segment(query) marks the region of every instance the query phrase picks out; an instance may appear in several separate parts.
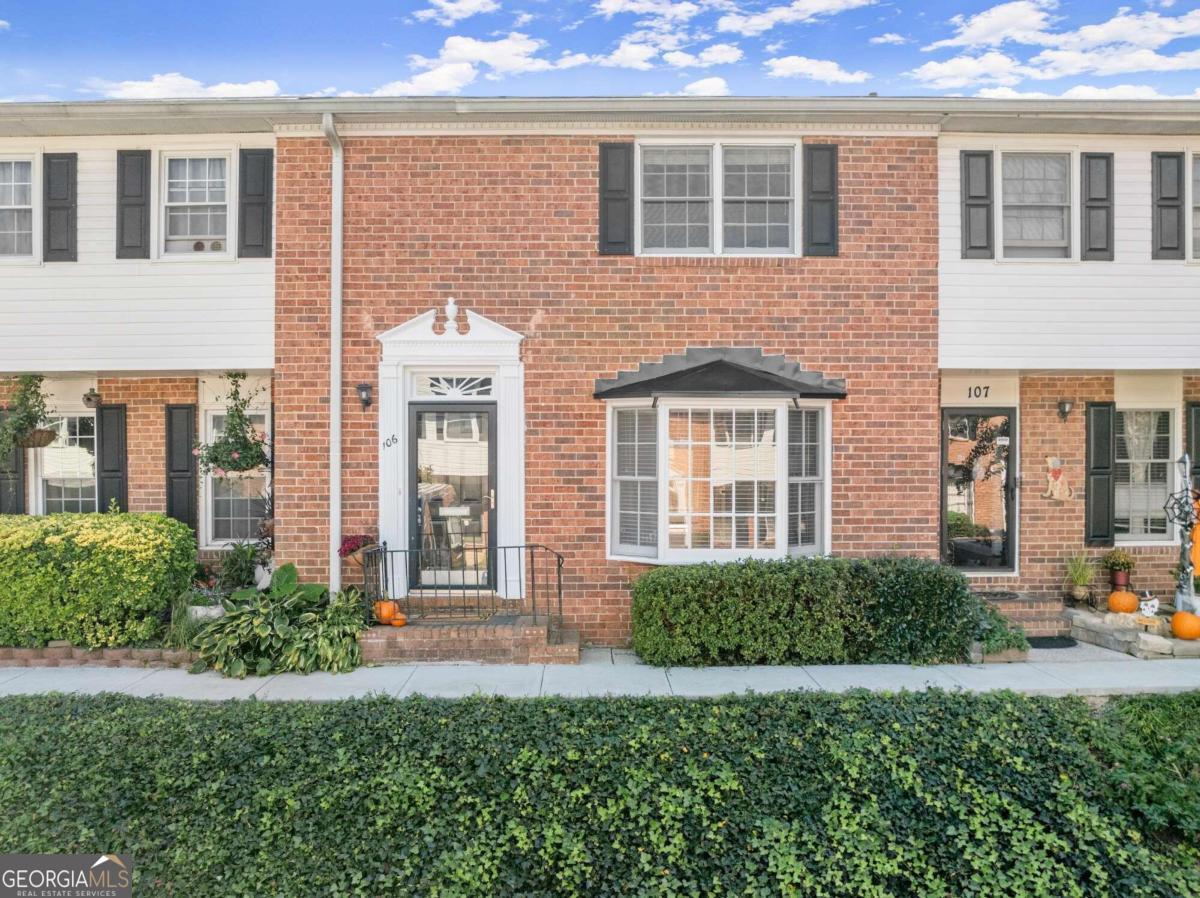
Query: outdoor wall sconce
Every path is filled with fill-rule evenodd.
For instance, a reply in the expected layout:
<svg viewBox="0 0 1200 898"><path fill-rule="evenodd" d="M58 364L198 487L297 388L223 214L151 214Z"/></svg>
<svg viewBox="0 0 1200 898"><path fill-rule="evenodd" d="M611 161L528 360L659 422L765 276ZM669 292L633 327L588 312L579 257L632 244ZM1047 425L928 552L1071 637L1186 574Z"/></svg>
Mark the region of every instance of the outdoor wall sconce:
<svg viewBox="0 0 1200 898"><path fill-rule="evenodd" d="M81 398L86 408L93 409L98 408L101 403L102 397L94 388L90 388Z"/></svg>
<svg viewBox="0 0 1200 898"><path fill-rule="evenodd" d="M361 383L356 386L357 395L364 411L371 406L373 400L372 395L373 389L370 383Z"/></svg>
<svg viewBox="0 0 1200 898"><path fill-rule="evenodd" d="M1063 399L1058 401L1057 406L1059 419L1065 422L1073 408L1074 402L1068 399Z"/></svg>

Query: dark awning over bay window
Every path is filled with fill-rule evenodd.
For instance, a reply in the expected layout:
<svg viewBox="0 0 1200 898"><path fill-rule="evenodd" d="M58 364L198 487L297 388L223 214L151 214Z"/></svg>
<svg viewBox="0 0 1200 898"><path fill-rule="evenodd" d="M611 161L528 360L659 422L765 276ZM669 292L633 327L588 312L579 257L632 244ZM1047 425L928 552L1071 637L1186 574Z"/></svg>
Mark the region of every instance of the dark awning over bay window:
<svg viewBox="0 0 1200 898"><path fill-rule="evenodd" d="M845 380L826 378L818 372L809 372L780 355L766 356L760 349L750 348L716 347L712 348L689 348L684 354L665 357L659 362L641 364L636 371L622 372L612 379L600 379L595 382L594 398L601 399L706 396L770 396L806 399L845 399Z"/></svg>

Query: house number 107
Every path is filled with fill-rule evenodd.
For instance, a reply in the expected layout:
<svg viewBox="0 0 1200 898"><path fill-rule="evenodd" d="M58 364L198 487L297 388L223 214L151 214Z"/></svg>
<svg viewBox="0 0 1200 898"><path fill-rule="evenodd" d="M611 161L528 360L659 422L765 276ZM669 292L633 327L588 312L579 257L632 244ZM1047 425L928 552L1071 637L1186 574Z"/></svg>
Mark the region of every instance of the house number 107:
<svg viewBox="0 0 1200 898"><path fill-rule="evenodd" d="M988 398L990 387L986 385L967 386L967 398L975 399L982 398Z"/></svg>

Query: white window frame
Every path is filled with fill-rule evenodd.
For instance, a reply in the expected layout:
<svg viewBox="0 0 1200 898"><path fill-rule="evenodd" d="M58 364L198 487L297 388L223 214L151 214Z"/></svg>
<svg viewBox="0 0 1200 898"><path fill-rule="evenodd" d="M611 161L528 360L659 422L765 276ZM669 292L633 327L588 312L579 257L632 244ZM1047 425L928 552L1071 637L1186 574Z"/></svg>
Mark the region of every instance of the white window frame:
<svg viewBox="0 0 1200 898"><path fill-rule="evenodd" d="M240 154L237 149L224 146L177 148L159 151L152 193L155 212L152 217L154 234L150 235L155 248L154 259L161 261L231 261L236 259L240 175L237 165ZM226 232L224 250L199 253L193 252L167 252L167 224L168 170L170 159L219 158L226 160Z"/></svg>
<svg viewBox="0 0 1200 898"><path fill-rule="evenodd" d="M634 210L634 255L657 257L753 257L787 258L801 255L802 154L803 140L760 138L722 138L696 139L680 138L647 138L636 141L634 149L635 185ZM788 249L726 249L723 245L723 204L724 198L723 147L787 148L792 151L791 242ZM710 247L705 249L647 249L643 247L643 224L642 151L644 147L668 147L709 148L711 161L710 194Z"/></svg>
<svg viewBox="0 0 1200 898"><path fill-rule="evenodd" d="M1082 227L1079 214L1080 206L1079 190L1076 181L1081 175L1081 150L1076 146L1042 146L1026 148L994 150L995 163L993 172L994 186L993 232L996 240L996 256L998 260L1022 263L1044 263L1057 264L1080 261L1080 241L1082 237ZM1069 197L1067 212L1068 236L1068 254L1061 257L1048 256L1044 257L1008 256L1005 251L1003 181L1003 156L1027 156L1050 155L1067 156L1069 165L1067 182Z"/></svg>
<svg viewBox="0 0 1200 898"><path fill-rule="evenodd" d="M1200 166L1200 153L1187 148L1184 152L1185 160L1185 227L1187 236L1185 258L1190 263L1200 262L1200 253L1196 252L1193 236L1193 228L1196 227L1200 202L1200 198L1194 189L1194 179L1193 171L1195 166Z"/></svg>
<svg viewBox="0 0 1200 898"><path fill-rule="evenodd" d="M44 465L44 449L25 450L29 453L28 504L31 515L42 516L47 514L43 485ZM76 407L68 404L57 408L50 418L92 418L94 422L95 446L94 464L98 466L99 434L95 411L82 406ZM96 507L93 511L104 511L99 506L99 489L98 478L96 478Z"/></svg>
<svg viewBox="0 0 1200 898"><path fill-rule="evenodd" d="M0 255L0 266L42 265L42 155L41 151L32 151L25 152L0 153L0 161L10 162L31 162L31 188L32 230L31 253L26 255Z"/></svg>
<svg viewBox="0 0 1200 898"><path fill-rule="evenodd" d="M1171 402L1153 401L1143 402L1123 402L1115 406L1115 412L1150 411L1169 412L1170 444L1169 458L1166 462L1169 476L1168 494L1178 489L1177 459L1182 455L1181 410ZM1179 528L1168 520L1167 525L1168 531L1166 536L1154 536L1143 538L1128 534L1114 534L1114 545L1132 547L1178 546L1180 539ZM1114 465L1117 463L1114 444Z"/></svg>
<svg viewBox="0 0 1200 898"><path fill-rule="evenodd" d="M829 554L832 543L832 501L831 478L832 456L832 400L794 400L776 397L757 398L750 396L735 398L698 396L661 398L657 402L647 399L613 399L606 402L606 452L605 485L606 556L609 560L656 564L679 564L709 561L730 561L747 558L776 558ZM672 549L669 545L669 415L671 410L686 408L772 409L775 413L776 437L776 469L775 546L770 549ZM616 495L613 487L616 477L616 457L614 433L615 413L618 409L655 407L657 414L658 542L655 554L646 555L633 554L618 547L615 540ZM787 547L788 485L790 481L787 466L787 411L797 408L821 410L822 441L820 458L818 544L814 547Z"/></svg>
<svg viewBox="0 0 1200 898"><path fill-rule="evenodd" d="M238 539L220 540L214 538L213 505L214 495L213 484L214 477L211 473L200 475L200 500L201 506L199 544L202 550L220 550L247 541ZM201 409L201 438L203 442L210 442L215 438L214 417L226 415L226 408L222 405L210 406ZM270 406L253 405L246 410L247 416L263 415L265 420L268 437L273 440L273 419ZM264 472L268 492L272 487L271 468L267 467Z"/></svg>

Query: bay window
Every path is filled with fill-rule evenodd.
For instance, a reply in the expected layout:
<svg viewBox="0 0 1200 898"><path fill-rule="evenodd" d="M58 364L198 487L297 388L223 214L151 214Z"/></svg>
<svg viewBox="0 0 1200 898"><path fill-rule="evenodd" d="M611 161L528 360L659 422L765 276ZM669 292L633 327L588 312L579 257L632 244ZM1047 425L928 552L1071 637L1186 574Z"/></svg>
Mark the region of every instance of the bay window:
<svg viewBox="0 0 1200 898"><path fill-rule="evenodd" d="M610 415L610 466L611 550L616 556L639 556L661 561L694 561L826 552L824 500L829 452L826 403L798 403L775 399L678 399L648 405L616 405Z"/></svg>

